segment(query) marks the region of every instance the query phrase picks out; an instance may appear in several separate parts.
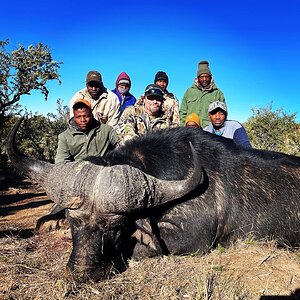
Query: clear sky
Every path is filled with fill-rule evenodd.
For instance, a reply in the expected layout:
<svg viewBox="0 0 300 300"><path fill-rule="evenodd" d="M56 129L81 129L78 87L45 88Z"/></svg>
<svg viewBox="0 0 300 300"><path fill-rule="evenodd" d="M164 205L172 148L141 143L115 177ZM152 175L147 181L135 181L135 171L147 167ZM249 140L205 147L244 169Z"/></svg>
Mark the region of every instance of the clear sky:
<svg viewBox="0 0 300 300"><path fill-rule="evenodd" d="M191 86L196 75L197 65L200 60L208 60L217 86L223 91L228 105L229 118L244 122L252 114L251 107L266 107L272 103L274 109L282 108L288 113L297 112L297 121L300 121L300 101L299 97L300 73L300 0L271 1L255 0L223 1L219 0L211 1L192 0L180 1L141 1L135 0L93 1L58 0L48 1L17 1L3 1L1 5L0 32L0 40L10 39L10 45L16 47L18 42L25 46L41 42L49 47L55 60L63 62L59 71L62 83L60 86L55 80L47 85L50 91L47 103L41 93L34 93L30 96L24 96L20 103L32 111L45 114L56 110L56 99L61 98L67 106L70 99L75 92L85 86L85 75L90 70L98 70L102 75L105 86L110 89L114 89L116 77L123 71L130 75L132 82L131 92L138 98L148 84L153 82L155 73L160 70L165 71L169 76L168 90L174 93L180 102L187 88Z"/></svg>

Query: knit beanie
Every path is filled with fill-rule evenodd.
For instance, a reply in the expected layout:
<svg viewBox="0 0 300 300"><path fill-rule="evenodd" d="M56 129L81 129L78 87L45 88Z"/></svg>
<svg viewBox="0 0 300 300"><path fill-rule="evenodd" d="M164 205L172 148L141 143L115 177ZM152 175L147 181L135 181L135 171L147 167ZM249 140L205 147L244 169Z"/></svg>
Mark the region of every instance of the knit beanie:
<svg viewBox="0 0 300 300"><path fill-rule="evenodd" d="M185 122L185 126L188 122L192 122L190 121L195 122L200 128L200 118L196 113L192 113L188 115L187 116Z"/></svg>
<svg viewBox="0 0 300 300"><path fill-rule="evenodd" d="M202 74L207 74L211 75L211 72L209 66L209 62L207 61L200 61L198 64L197 77L198 77Z"/></svg>
<svg viewBox="0 0 300 300"><path fill-rule="evenodd" d="M118 76L116 82L116 87L117 89L118 85L123 83L124 84L129 84L127 85L131 86L131 80L128 74L124 72L121 72Z"/></svg>
<svg viewBox="0 0 300 300"><path fill-rule="evenodd" d="M158 71L155 76L154 81L154 83L160 80L162 80L166 81L167 84L168 82L168 76L165 72L161 71Z"/></svg>

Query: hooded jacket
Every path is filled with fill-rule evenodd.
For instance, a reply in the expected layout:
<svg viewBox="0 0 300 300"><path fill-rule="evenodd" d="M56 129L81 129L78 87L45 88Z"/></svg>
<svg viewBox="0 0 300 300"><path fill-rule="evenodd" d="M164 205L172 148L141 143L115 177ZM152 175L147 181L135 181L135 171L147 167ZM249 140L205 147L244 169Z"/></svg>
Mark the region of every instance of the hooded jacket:
<svg viewBox="0 0 300 300"><path fill-rule="evenodd" d="M204 127L208 125L210 121L208 114L208 107L212 102L217 101L226 102L223 94L214 83L209 90L201 90L195 83L189 88L188 88L184 95L180 108L180 115L181 125L184 126L186 117L188 115L191 113L196 113L200 118L201 122L201 126Z"/></svg>
<svg viewBox="0 0 300 300"><path fill-rule="evenodd" d="M118 85L120 80L125 79L129 81L130 85L129 89L130 91L131 84L131 80L128 74L124 72L123 72L118 75L115 85L117 87L111 91L116 94L120 102L121 110L121 114L127 106L130 106L135 104L136 102L136 98L128 91L126 94L122 95L119 93L118 89Z"/></svg>

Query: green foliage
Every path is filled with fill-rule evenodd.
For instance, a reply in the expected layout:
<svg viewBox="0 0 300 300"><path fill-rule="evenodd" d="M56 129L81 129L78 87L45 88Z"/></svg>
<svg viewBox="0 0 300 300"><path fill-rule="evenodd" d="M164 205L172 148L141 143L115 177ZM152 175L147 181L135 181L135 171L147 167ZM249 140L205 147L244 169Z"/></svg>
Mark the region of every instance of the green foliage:
<svg viewBox="0 0 300 300"><path fill-rule="evenodd" d="M214 265L216 266L212 266L212 270L215 271L219 272L223 272L225 269L223 265Z"/></svg>
<svg viewBox="0 0 300 300"><path fill-rule="evenodd" d="M259 149L283 152L287 154L296 155L300 156L300 124L296 122L296 113L288 114L281 109L273 111L271 104L269 107L261 108L252 108L254 115L248 119L244 125L253 147Z"/></svg>
<svg viewBox="0 0 300 300"><path fill-rule="evenodd" d="M61 63L52 59L51 53L49 48L41 43L34 45L30 45L26 50L24 46L18 44L18 48L11 51L8 50L9 40L0 41L0 169L6 164L7 160L4 149L7 135L12 126L15 122L24 112L18 102L22 95L30 95L31 90L39 90L44 96L46 101L49 92L45 84L50 80L56 80L60 83L58 71ZM35 157L51 161L53 160L54 152L56 145L57 133L61 132L66 125L59 110L57 117L49 115L48 118L41 116L34 116L32 123L24 123L20 138L29 138L28 142L21 142L21 148L27 150L35 156ZM60 99L59 109L63 110ZM31 117L33 115L26 112Z"/></svg>
<svg viewBox="0 0 300 300"><path fill-rule="evenodd" d="M218 249L219 253L223 254L221 253L225 253L225 248L222 244L218 243L217 247L217 251Z"/></svg>
<svg viewBox="0 0 300 300"><path fill-rule="evenodd" d="M62 105L62 101L60 98L57 102L57 114L48 114L46 117L41 115L32 115L32 113L26 113L27 117L23 122L19 130L18 131L16 140L18 147L28 155L44 161L54 162L57 145L58 135L67 128L68 107ZM6 138L12 127L20 116L8 116L6 119L6 126L1 129L0 132L1 152L2 162L0 162L0 168L4 166L7 160L5 153L4 155L5 149Z"/></svg>
<svg viewBox="0 0 300 300"><path fill-rule="evenodd" d="M35 90L39 90L44 95L46 101L49 92L46 86L47 80L58 80L60 84L58 70L60 63L52 59L51 53L49 48L41 43L35 45L31 45L26 49L21 45L19 44L17 49L10 52L6 49L10 41L8 39L5 41L0 41L0 123L9 110L19 101L22 95L30 95L30 91Z"/></svg>

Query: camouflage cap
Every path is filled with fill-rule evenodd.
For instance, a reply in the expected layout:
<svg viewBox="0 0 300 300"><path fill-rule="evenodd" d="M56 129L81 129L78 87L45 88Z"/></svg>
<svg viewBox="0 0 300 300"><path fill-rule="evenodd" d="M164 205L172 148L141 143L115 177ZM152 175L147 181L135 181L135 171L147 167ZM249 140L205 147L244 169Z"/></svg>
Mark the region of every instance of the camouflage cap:
<svg viewBox="0 0 300 300"><path fill-rule="evenodd" d="M225 112L227 112L227 107L225 103L220 101L215 101L209 105L208 109L208 113L210 113L218 108L219 108Z"/></svg>

